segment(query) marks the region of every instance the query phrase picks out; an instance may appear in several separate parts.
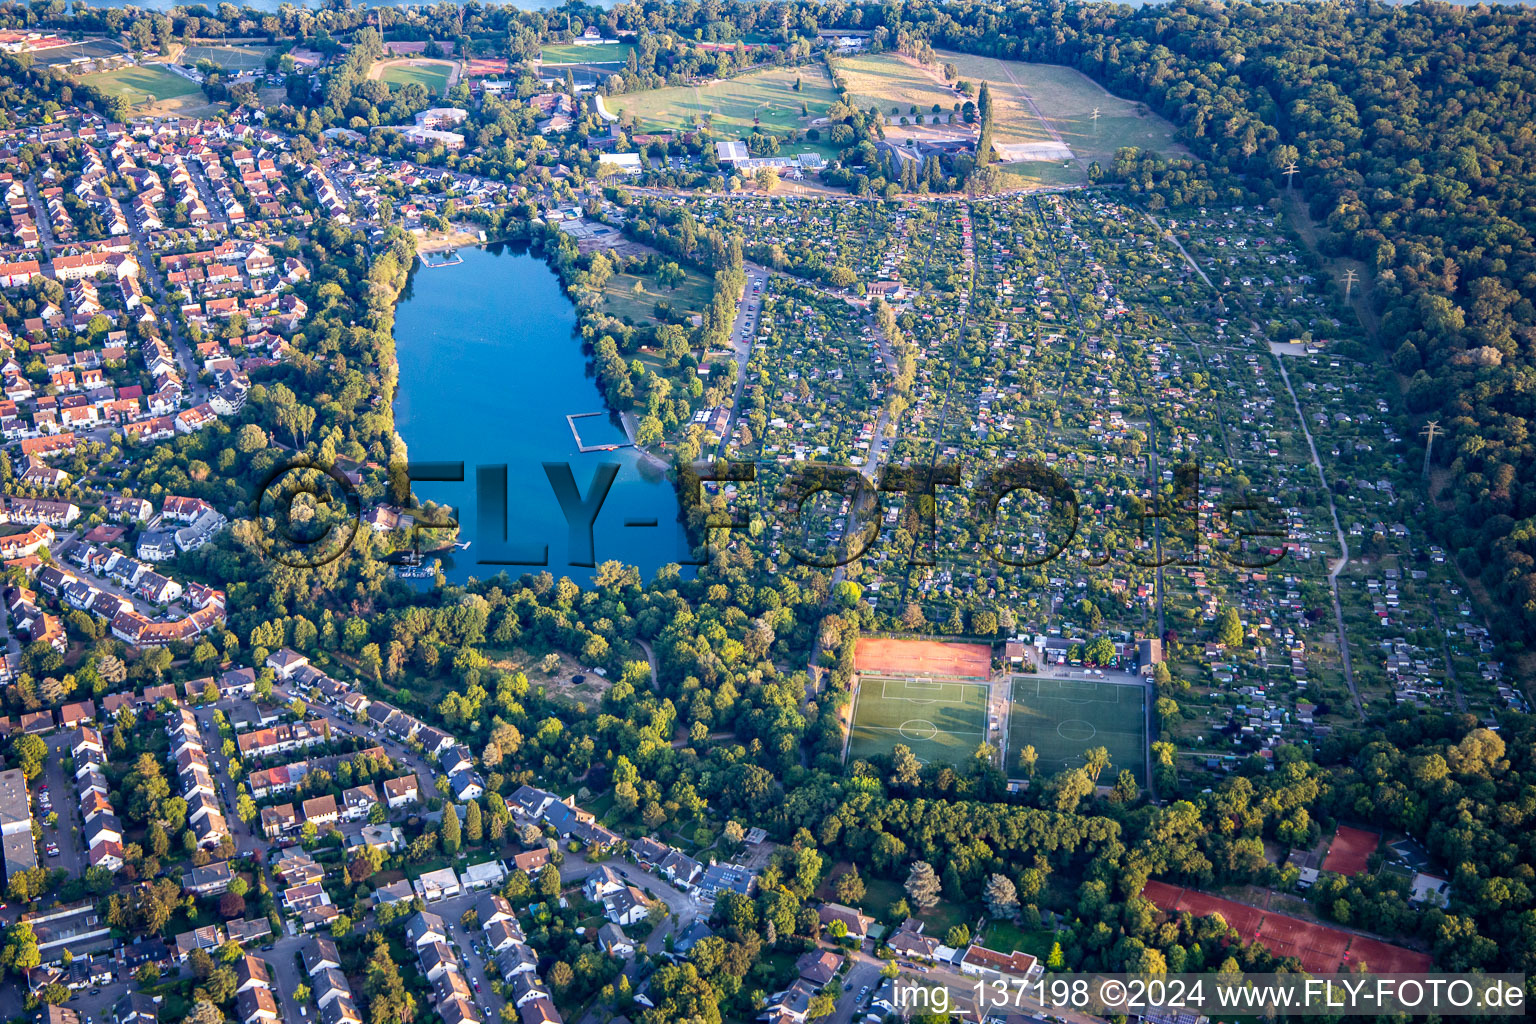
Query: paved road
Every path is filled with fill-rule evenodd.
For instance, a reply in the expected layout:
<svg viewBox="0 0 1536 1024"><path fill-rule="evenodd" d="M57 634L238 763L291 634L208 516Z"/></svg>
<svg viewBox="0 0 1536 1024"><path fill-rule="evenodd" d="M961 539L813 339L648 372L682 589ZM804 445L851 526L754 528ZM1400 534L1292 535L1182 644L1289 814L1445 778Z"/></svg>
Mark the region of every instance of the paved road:
<svg viewBox="0 0 1536 1024"><path fill-rule="evenodd" d="M58 244L53 232L46 204L42 199L34 175L27 178L25 182L25 188L32 210L41 245L50 250Z"/></svg>
<svg viewBox="0 0 1536 1024"><path fill-rule="evenodd" d="M209 390L198 381L198 369L193 351L178 325L174 311L167 309L163 325L176 359L182 370L184 392L191 405L197 405L206 399ZM154 261L154 253L142 225L135 219L131 232L137 251L136 255L144 274L149 277L151 284L149 294L160 300L170 292L164 278Z"/></svg>
<svg viewBox="0 0 1536 1024"><path fill-rule="evenodd" d="M223 739L214 720L214 709L228 711L236 702L232 700L225 700L213 705L206 705L195 712L202 741L225 817L233 836L238 854L244 856L259 852L264 855L270 844L254 831L256 823L247 826L235 813L240 789L228 773L228 761L222 753Z"/></svg>
<svg viewBox="0 0 1536 1024"><path fill-rule="evenodd" d="M220 225L227 233L232 227L221 203L217 200L215 191L205 176L201 161L187 159L186 164L187 171L194 186L207 209L213 224Z"/></svg>
<svg viewBox="0 0 1536 1024"><path fill-rule="evenodd" d="M659 689L659 679L658 662L652 645L645 640L637 637L636 641L644 652L649 664L651 676L651 688L655 690Z"/></svg>
<svg viewBox="0 0 1536 1024"><path fill-rule="evenodd" d="M438 773L423 756L405 747L388 734L375 732L370 727L362 725L342 711L322 702L311 700L308 695L295 692L285 683L280 682L274 685L274 699L286 704L296 696L306 701L311 715L324 717L330 724L332 729L361 739L368 745L381 745L396 762L408 766L418 777L418 784L424 800L436 794L436 780Z"/></svg>
<svg viewBox="0 0 1536 1024"><path fill-rule="evenodd" d="M157 605L145 600L131 588L120 585L109 577L96 575L77 565L70 569L89 581L91 585L103 591L128 600L135 610L152 619L161 618L161 613ZM50 550L58 560L65 561L79 542L80 533L77 529L58 535ZM156 529L163 520L157 515L143 527L147 531ZM110 435L113 428L108 427L87 437L99 433ZM107 441L109 437L103 436L96 439Z"/></svg>
<svg viewBox="0 0 1536 1024"><path fill-rule="evenodd" d="M685 929L701 916L707 916L698 898L679 891L664 879L633 864L612 861L608 862L623 878L667 904L672 916L672 923L677 930ZM583 880L599 866L587 862L581 857L568 854L560 868L562 883L570 885ZM655 952L661 949L668 928L664 926L655 930L646 943L648 951Z"/></svg>
<svg viewBox="0 0 1536 1024"><path fill-rule="evenodd" d="M730 340L737 364L736 383L733 395L731 414L718 448L718 452L723 458L741 411L741 401L744 390L747 367L764 294L768 285L768 270L758 265L746 261L743 266L747 281L730 334Z"/></svg>
<svg viewBox="0 0 1536 1024"><path fill-rule="evenodd" d="M872 993L879 988L882 962L870 955L860 951L852 955L853 962L847 973L841 980L844 989L838 994L835 1011L825 1020L833 1024L848 1024L861 1016L868 1004L869 993L861 995L861 990L867 986ZM840 983L834 980L834 986Z"/></svg>
<svg viewBox="0 0 1536 1024"><path fill-rule="evenodd" d="M83 825L73 779L65 774L63 760L70 755L71 738L76 730L58 730L46 739L50 754L41 782L45 783L54 810L58 815L58 830L43 827L43 847L50 841L58 843L60 857L48 857L41 849L42 864L51 869L64 869L73 877L79 877L88 865L84 847ZM41 786L34 786L35 796L40 802L43 791ZM36 808L39 821L45 816L40 805Z"/></svg>
<svg viewBox="0 0 1536 1024"><path fill-rule="evenodd" d="M493 971L487 973L485 961L476 948L477 941L483 933L477 931L472 935L460 922L462 914L473 907L482 894L478 892L440 901L430 906L430 910L442 917L451 943L455 946L467 980L476 991L475 997L488 1022L498 1021L503 1000L493 992L489 982L491 977L500 977Z"/></svg>

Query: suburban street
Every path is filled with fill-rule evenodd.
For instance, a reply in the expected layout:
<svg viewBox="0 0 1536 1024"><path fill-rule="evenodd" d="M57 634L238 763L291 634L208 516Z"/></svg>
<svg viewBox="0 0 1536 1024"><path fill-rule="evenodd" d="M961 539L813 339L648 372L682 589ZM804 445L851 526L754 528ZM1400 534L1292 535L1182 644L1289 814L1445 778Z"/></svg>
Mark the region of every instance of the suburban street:
<svg viewBox="0 0 1536 1024"><path fill-rule="evenodd" d="M41 243L45 248L50 250L58 244L53 232L51 222L47 214L47 206L42 199L37 184L35 175L28 177L25 182L25 187L28 199L36 213L35 222Z"/></svg>
<svg viewBox="0 0 1536 1024"><path fill-rule="evenodd" d="M43 827L43 843L56 842L60 850L60 857L43 856L42 863L51 869L64 869L72 877L80 877L89 864L84 851L83 826L73 778L66 775L63 761L70 756L71 737L76 730L58 730L46 738L50 755L44 770L43 781L58 817L58 830ZM40 798L42 790L36 786L35 798Z"/></svg>
<svg viewBox="0 0 1536 1024"><path fill-rule="evenodd" d="M286 704L296 697L305 700L311 714L325 717L334 732L338 731L363 740L366 746L381 745L395 761L405 765L415 772L423 795L435 794L437 773L423 756L410 750L387 734L378 734L337 709L324 703L311 700L308 695L293 692L286 683L279 681L273 686L274 700Z"/></svg>
<svg viewBox="0 0 1536 1024"><path fill-rule="evenodd" d="M852 961L845 977L841 980L844 988L837 996L835 1012L826 1020L833 1024L848 1024L858 1018L867 1004L868 993L861 998L861 990L867 986L871 992L878 990L883 962L861 950L851 955Z"/></svg>
<svg viewBox="0 0 1536 1024"><path fill-rule="evenodd" d="M190 405L197 405L206 399L209 390L198 381L198 369L192 349L173 316L168 315L163 318L166 331L177 361L182 368L184 380L184 391ZM150 278L152 294L162 296L168 294L168 288L163 275L154 263L154 255L147 235L136 219L131 228L131 233L136 245L136 256L144 274Z"/></svg>

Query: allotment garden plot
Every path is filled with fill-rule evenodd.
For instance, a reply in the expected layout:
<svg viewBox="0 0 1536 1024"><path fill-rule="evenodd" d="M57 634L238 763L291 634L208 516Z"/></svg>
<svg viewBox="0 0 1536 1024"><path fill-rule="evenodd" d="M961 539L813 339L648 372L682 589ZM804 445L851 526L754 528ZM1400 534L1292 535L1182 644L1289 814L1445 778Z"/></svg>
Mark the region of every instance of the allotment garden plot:
<svg viewBox="0 0 1536 1024"><path fill-rule="evenodd" d="M1033 747L1038 757L1036 773L1046 776L1084 764L1086 751L1099 746L1109 750L1110 764L1100 781L1111 781L1123 770L1131 770L1140 782L1144 782L1145 753L1145 691L1141 685L1098 680L1021 675L1013 678L1005 764L1011 777L1024 777L1019 754L1026 746Z"/></svg>
<svg viewBox="0 0 1536 1024"><path fill-rule="evenodd" d="M986 739L988 684L931 677L922 678L869 675L861 676L855 703L848 756L855 758L889 754L898 743L909 747L915 756L926 763L958 763L970 757Z"/></svg>

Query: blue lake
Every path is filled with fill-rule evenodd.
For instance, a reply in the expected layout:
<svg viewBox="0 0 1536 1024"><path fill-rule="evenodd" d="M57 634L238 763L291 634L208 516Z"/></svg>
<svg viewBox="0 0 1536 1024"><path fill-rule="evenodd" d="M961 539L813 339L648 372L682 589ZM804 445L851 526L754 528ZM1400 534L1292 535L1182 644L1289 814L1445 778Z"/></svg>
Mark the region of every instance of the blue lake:
<svg viewBox="0 0 1536 1024"><path fill-rule="evenodd" d="M417 499L453 505L470 549L458 552L443 566L449 580L541 571L541 566L478 564L497 555L498 523L479 524L476 493L477 466L507 466L507 538L510 545L548 545L548 571L585 583L593 570L572 564L568 527L543 463L568 463L576 489L585 498L600 464L617 464L617 475L594 524L595 562L613 559L637 566L648 579L660 566L687 558L675 490L659 469L632 448L581 453L567 416L574 416L584 446L622 444L626 438L620 422L608 410L575 327L576 313L546 262L522 248L495 246L460 250L461 265L416 268L396 310L395 335L400 374L394 408L396 428L406 442L411 462L463 462L463 483L414 483ZM626 521L649 521L656 526L626 525Z"/></svg>

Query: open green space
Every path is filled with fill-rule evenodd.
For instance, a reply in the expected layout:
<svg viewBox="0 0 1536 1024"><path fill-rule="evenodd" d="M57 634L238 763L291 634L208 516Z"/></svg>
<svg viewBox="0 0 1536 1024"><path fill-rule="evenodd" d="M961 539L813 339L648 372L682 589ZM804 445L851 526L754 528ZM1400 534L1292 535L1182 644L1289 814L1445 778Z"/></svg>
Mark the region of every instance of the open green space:
<svg viewBox="0 0 1536 1024"><path fill-rule="evenodd" d="M634 48L633 44L613 42L592 45L564 44L549 45L542 48L541 55L542 61L547 65L572 64L618 64L625 63Z"/></svg>
<svg viewBox="0 0 1536 1024"><path fill-rule="evenodd" d="M864 757L887 754L898 744L904 744L924 763L958 763L971 756L986 737L987 684L936 679L895 678L866 675L861 678L854 708L849 757Z"/></svg>
<svg viewBox="0 0 1536 1024"><path fill-rule="evenodd" d="M834 70L843 80L855 104L862 109L872 106L889 115L894 107L899 107L899 113L907 114L912 106L916 106L919 113L930 114L934 104L939 104L943 113L951 112L955 103L964 101L954 90L943 85L938 70L925 68L914 60L894 52L857 54L833 59Z"/></svg>
<svg viewBox="0 0 1536 1024"><path fill-rule="evenodd" d="M215 46L211 45L189 45L183 51L180 62L187 66L195 66L200 60L207 60L229 71L257 71L265 69L267 58L276 48L268 46L240 45Z"/></svg>
<svg viewBox="0 0 1536 1024"><path fill-rule="evenodd" d="M1003 143L1053 142L1058 135L1080 160L1107 162L1121 147L1134 146L1166 153L1183 151L1173 138L1173 126L1134 101L1117 97L1075 69L1057 65L1029 63L941 51L937 59L955 65L962 80L991 83L997 114L997 139Z"/></svg>
<svg viewBox="0 0 1536 1024"><path fill-rule="evenodd" d="M1010 921L993 919L988 921L982 938L987 948L1005 953L1019 951L1031 954L1042 960L1048 955L1054 939L1054 932L1049 928L1025 929Z"/></svg>
<svg viewBox="0 0 1536 1024"><path fill-rule="evenodd" d="M711 304L713 297L713 282L698 272L689 270L685 281L675 289L660 285L652 274L615 273L604 286L604 311L614 316L638 324L650 322L655 319L655 307L658 302L668 302L676 312L687 314L700 313Z"/></svg>
<svg viewBox="0 0 1536 1024"><path fill-rule="evenodd" d="M122 97L134 103L142 104L200 93L199 87L187 79L154 65L126 67L82 76L81 81L92 86L113 97Z"/></svg>
<svg viewBox="0 0 1536 1024"><path fill-rule="evenodd" d="M1011 777L1021 777L1019 753L1025 746L1032 746L1038 755L1037 774L1047 775L1083 765L1088 749L1102 746L1109 751L1110 765L1100 780L1103 785L1114 781L1120 770L1128 769L1144 784L1145 752L1145 690L1138 684L1020 675L1013 678L1008 726L1007 767Z"/></svg>
<svg viewBox="0 0 1536 1024"><path fill-rule="evenodd" d="M606 98L605 105L615 113L627 111L634 115L644 131L678 130L708 122L719 139L747 133L755 126L771 132L784 132L808 126L810 121L823 115L836 97L825 69L817 65L797 68L771 69L695 86L677 86Z"/></svg>
<svg viewBox="0 0 1536 1024"><path fill-rule="evenodd" d="M416 60L392 64L384 68L379 78L393 89L413 83L421 85L432 95L442 95L446 92L453 65L448 62L436 61Z"/></svg>

